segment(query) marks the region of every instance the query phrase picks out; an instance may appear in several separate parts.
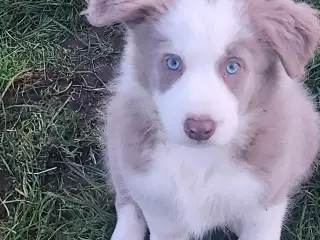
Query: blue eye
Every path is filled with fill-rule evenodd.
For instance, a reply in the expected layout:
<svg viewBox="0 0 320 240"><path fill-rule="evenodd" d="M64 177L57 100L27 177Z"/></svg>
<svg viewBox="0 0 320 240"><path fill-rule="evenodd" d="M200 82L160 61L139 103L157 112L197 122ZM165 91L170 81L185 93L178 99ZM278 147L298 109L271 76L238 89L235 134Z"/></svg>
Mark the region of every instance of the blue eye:
<svg viewBox="0 0 320 240"><path fill-rule="evenodd" d="M237 73L240 67L240 66L237 62L233 61L232 61L230 62L229 62L226 68L227 73L229 74L233 74Z"/></svg>
<svg viewBox="0 0 320 240"><path fill-rule="evenodd" d="M180 68L181 64L180 59L177 57L171 57L167 59L167 64L168 68L174 71L178 70Z"/></svg>

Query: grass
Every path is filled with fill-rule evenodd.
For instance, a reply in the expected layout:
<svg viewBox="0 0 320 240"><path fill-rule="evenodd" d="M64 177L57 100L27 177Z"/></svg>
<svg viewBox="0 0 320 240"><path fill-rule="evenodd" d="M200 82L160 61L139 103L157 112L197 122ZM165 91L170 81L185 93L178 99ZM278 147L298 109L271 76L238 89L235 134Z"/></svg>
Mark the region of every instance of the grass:
<svg viewBox="0 0 320 240"><path fill-rule="evenodd" d="M7 240L70 240L109 239L116 221L113 200L104 182L104 174L101 167L101 150L98 114L95 110L103 96L108 93L107 82L112 74L113 65L117 59L121 50L119 45L122 29L118 26L99 29L92 28L79 15L85 1L79 0L0 0L0 163L0 239ZM316 175L311 182L303 187L296 198L296 206L284 230L284 240L320 240L320 177ZM318 98L320 94L320 57L318 56L308 66L308 85Z"/></svg>
<svg viewBox="0 0 320 240"><path fill-rule="evenodd" d="M98 30L91 28L79 16L84 1L72 0L54 0L48 1L20 0L16 1L2 0L0 12L0 133L0 239L22 240L33 239L109 239L115 220L113 201L104 182L104 174L101 169L101 157L100 134L94 109L103 95L107 94L106 83L101 79L110 78L112 61L118 56L117 51L109 38L114 39L121 33L121 29L113 28Z"/></svg>

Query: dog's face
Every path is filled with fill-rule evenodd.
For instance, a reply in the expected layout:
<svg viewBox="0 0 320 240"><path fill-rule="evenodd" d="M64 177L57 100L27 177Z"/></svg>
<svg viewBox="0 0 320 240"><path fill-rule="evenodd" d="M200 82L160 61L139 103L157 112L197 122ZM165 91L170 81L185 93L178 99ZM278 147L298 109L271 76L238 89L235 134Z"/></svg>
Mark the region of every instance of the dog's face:
<svg viewBox="0 0 320 240"><path fill-rule="evenodd" d="M157 107L158 113L169 141L179 143L202 142L220 145L228 144L237 137L241 121L261 99L267 99L282 72L286 72L290 77L294 78L302 75L304 66L315 50L320 33L316 12L306 5L299 5L287 0L168 0L134 0L130 1L110 0L91 0L89 7L85 12L88 16L89 21L95 25L105 25L119 20L127 24L129 31L130 62L136 79L151 95Z"/></svg>
<svg viewBox="0 0 320 240"><path fill-rule="evenodd" d="M150 51L154 51L153 57L147 57L146 61L154 61L151 68L155 71L151 78L155 86L151 86L153 96L168 139L180 143L186 143L194 141L218 144L226 144L231 141L238 129L239 121L241 95L245 90L245 86L250 84L250 78L255 69L252 53L245 46L249 40L250 34L242 25L238 7L234 5L234 1L219 1L214 4L207 1L198 1L196 6L193 1L180 1L167 12L153 27L161 41L157 41ZM149 54L145 51L143 55Z"/></svg>

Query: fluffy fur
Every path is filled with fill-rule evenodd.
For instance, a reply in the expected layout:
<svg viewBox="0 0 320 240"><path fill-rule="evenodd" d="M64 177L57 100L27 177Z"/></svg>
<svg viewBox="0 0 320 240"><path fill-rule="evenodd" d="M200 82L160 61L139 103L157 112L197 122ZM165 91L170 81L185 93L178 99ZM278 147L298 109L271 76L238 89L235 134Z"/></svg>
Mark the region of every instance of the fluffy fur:
<svg viewBox="0 0 320 240"><path fill-rule="evenodd" d="M111 240L143 240L147 226L151 235L151 240L185 240L191 237L201 238L208 230L220 227L227 227L233 230L241 240L279 240L289 201L293 192L312 172L315 157L319 147L319 120L313 104L306 90L299 81L304 74L304 66L314 53L320 38L320 26L317 12L306 4L298 4L289 0L90 0L88 7L83 13L93 25L100 26L120 22L127 26L127 43L123 57L115 95L108 106L108 115L106 121L107 163L111 182L115 190L118 221ZM204 141L196 141L189 138L183 128L186 119L214 121L216 128L212 137ZM174 57L181 65L174 71L168 67L168 60ZM235 74L225 71L231 62L236 62L240 68Z"/></svg>

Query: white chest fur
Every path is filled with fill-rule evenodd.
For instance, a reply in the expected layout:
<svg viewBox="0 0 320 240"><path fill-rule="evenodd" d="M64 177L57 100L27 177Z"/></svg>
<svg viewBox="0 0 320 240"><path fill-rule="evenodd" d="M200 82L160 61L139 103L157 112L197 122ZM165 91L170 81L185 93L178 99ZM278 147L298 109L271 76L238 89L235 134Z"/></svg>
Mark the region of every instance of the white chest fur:
<svg viewBox="0 0 320 240"><path fill-rule="evenodd" d="M261 183L255 178L241 161L231 159L228 149L218 148L190 148L185 146L175 145L169 145L165 146L161 145L157 149L152 156L152 167L147 173L138 175L131 175L126 179L126 183L132 196L146 214L156 215L159 219L163 218L172 223L176 223L192 233L199 234L211 228L226 225L241 217L246 211L249 211L256 206L263 190Z"/></svg>

